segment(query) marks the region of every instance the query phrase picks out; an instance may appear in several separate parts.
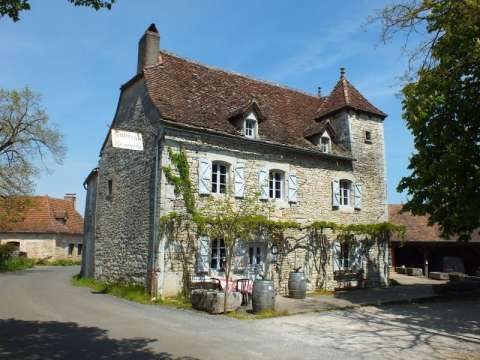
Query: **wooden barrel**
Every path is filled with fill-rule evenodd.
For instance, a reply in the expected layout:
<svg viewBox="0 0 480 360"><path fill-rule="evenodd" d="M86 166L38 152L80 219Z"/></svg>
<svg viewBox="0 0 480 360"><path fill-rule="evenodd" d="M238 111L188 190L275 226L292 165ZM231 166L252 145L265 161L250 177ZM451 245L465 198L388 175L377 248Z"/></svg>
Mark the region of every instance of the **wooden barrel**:
<svg viewBox="0 0 480 360"><path fill-rule="evenodd" d="M274 285L272 280L255 280L253 285L252 304L253 312L255 313L260 312L266 310L273 310L275 303L275 292Z"/></svg>
<svg viewBox="0 0 480 360"><path fill-rule="evenodd" d="M304 299L306 296L306 280L305 276L303 272L290 272L289 277L288 283L289 295L290 298L299 299Z"/></svg>

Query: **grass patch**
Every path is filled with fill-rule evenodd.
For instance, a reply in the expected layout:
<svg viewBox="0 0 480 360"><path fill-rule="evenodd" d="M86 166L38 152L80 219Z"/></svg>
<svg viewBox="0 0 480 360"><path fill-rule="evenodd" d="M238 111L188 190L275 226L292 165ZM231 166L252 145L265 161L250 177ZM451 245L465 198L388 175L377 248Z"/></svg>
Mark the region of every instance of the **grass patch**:
<svg viewBox="0 0 480 360"><path fill-rule="evenodd" d="M121 284L117 283L111 284L90 278L86 278L75 275L71 280L72 285L77 286L90 288L94 291L125 299L131 301L144 304L157 304L185 309L191 309L192 307L188 300L180 296L173 298L159 299L153 300L145 289L143 285L135 284Z"/></svg>
<svg viewBox="0 0 480 360"><path fill-rule="evenodd" d="M81 265L81 260L62 259L56 260L39 259L36 263L36 265L58 266L68 266Z"/></svg>
<svg viewBox="0 0 480 360"><path fill-rule="evenodd" d="M288 311L265 310L255 314L250 312L242 311L230 312L226 314L226 316L239 320L250 320L265 319L279 317L283 316L287 316L289 315Z"/></svg>
<svg viewBox="0 0 480 360"><path fill-rule="evenodd" d="M393 279L389 279L389 285L392 286L399 286L401 285L397 280Z"/></svg>
<svg viewBox="0 0 480 360"><path fill-rule="evenodd" d="M5 260L0 261L0 272L6 272L17 271L31 268L35 266L36 262L36 260L22 257L18 257L14 258L10 258Z"/></svg>
<svg viewBox="0 0 480 360"><path fill-rule="evenodd" d="M311 293L308 294L308 296L332 296L336 293L334 291L323 289L319 288L321 289L316 289Z"/></svg>

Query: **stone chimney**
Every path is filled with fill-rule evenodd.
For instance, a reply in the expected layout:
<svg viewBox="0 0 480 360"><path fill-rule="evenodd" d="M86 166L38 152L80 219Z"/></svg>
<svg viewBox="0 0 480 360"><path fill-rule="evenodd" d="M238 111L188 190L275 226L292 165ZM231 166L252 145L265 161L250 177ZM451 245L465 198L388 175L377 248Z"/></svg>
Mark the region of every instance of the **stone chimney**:
<svg viewBox="0 0 480 360"><path fill-rule="evenodd" d="M152 23L146 31L142 37L139 42L138 49L138 55L137 74L141 73L145 67L153 65L157 63L159 55L160 36L155 24Z"/></svg>
<svg viewBox="0 0 480 360"><path fill-rule="evenodd" d="M66 193L64 196L64 200L67 201L71 202L71 203L74 209L75 208L76 200L76 194L74 193Z"/></svg>

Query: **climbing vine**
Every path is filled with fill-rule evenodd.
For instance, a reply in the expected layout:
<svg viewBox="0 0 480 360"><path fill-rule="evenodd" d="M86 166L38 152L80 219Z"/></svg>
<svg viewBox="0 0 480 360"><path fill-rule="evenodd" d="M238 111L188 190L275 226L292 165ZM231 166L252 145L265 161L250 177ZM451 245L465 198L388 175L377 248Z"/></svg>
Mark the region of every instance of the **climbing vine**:
<svg viewBox="0 0 480 360"><path fill-rule="evenodd" d="M258 196L253 195L244 199L236 199L232 196L217 198L209 197L204 207L198 209L190 176L190 169L186 153L182 147L177 153L168 148L171 165L163 167L166 178L174 187L174 193L184 200L186 213L172 212L162 217L160 221L164 233L181 248L178 252L184 272L183 292L187 297L191 270L193 266L192 254L197 253L197 240L199 235L206 235L212 238L224 238L226 250L226 278L228 283L235 245L240 238L245 242L252 241L260 236L278 249L280 266L277 266L277 272L281 275L282 262L288 253L300 249L304 249L313 256L313 261L317 274L323 274L321 281L317 281L316 287L323 287L326 273L325 265L328 261L329 247L327 233L336 234L336 240L341 243L347 242L359 246L366 255L375 244L387 244L392 232L404 237L405 228L388 222L373 224L338 224L334 222L315 221L305 225L295 221L272 220L272 204L258 201ZM298 237L292 236L292 230L303 235Z"/></svg>

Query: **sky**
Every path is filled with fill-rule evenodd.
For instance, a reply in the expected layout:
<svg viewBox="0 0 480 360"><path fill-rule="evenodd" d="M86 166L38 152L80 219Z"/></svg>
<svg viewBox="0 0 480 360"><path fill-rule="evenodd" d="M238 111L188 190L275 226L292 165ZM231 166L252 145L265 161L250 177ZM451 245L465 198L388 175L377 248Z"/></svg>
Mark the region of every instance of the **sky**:
<svg viewBox="0 0 480 360"><path fill-rule="evenodd" d="M321 87L323 95L327 95L338 80L340 67L345 66L347 79L373 104L388 114L385 124L385 133L389 203L405 202L407 196L396 192L398 181L408 174L408 160L413 150L412 137L401 117L400 79L407 67L407 59L401 50L402 39L397 39L385 45L379 41L379 25L364 28L367 18L389 2L380 0L294 1L265 0L261 1L189 0L118 0L112 11L74 7L65 0L31 0L31 10L21 14L21 20L16 23L7 18L0 18L0 89L18 89L27 86L42 95L42 102L52 122L57 124L67 147L67 155L62 165L49 163L50 172L43 171L36 183L35 193L62 198L65 193L77 193L77 209L83 214L86 192L82 185L86 175L97 165L99 151L115 112L121 86L136 73L138 40L151 23L155 23L161 35L160 48L202 63L288 86L313 94Z"/></svg>

